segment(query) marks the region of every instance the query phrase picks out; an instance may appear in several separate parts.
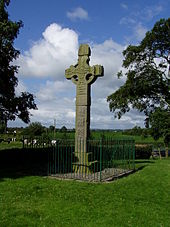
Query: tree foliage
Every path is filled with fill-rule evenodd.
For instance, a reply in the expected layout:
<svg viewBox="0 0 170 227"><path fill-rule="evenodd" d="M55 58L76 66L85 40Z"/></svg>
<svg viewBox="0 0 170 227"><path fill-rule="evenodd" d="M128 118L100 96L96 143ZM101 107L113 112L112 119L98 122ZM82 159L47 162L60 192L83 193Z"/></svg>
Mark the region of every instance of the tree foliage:
<svg viewBox="0 0 170 227"><path fill-rule="evenodd" d="M8 13L6 8L9 4L11 0L0 0L0 114L1 118L0 121L15 120L16 117L18 117L27 124L29 121L29 109L36 109L36 104L34 103L34 99L33 95L27 92L22 92L20 96L16 96L15 89L18 84L18 80L16 76L18 70L18 66L14 65L13 62L18 57L20 52L14 48L14 41L17 37L20 29L24 24L20 21L16 22L10 21Z"/></svg>
<svg viewBox="0 0 170 227"><path fill-rule="evenodd" d="M31 137L37 136L41 136L43 132L44 134L45 130L45 127L43 126L42 125L40 122L34 122L32 123L27 127L24 129L23 134L26 135L33 136Z"/></svg>
<svg viewBox="0 0 170 227"><path fill-rule="evenodd" d="M67 132L67 130L66 126L62 126L60 130L60 132Z"/></svg>
<svg viewBox="0 0 170 227"><path fill-rule="evenodd" d="M170 112L162 109L161 108L157 108L151 115L149 121L150 119L151 130L151 134L155 140L159 139L159 137L163 136L165 144L170 144Z"/></svg>
<svg viewBox="0 0 170 227"><path fill-rule="evenodd" d="M167 117L170 117L169 109L170 105L170 78L168 74L170 62L170 18L166 19L160 19L154 26L152 30L147 32L145 37L139 45L135 46L129 45L123 52L124 57L123 66L126 70L125 76L127 77L125 84L107 98L107 100L109 103L110 110L115 113L115 117L121 118L121 116L127 112L132 108L136 109L142 112L146 115L145 123L147 127L154 124L154 113L161 109L162 111L167 113ZM118 78L124 75L121 70L118 74ZM161 126L166 127L166 124Z"/></svg>

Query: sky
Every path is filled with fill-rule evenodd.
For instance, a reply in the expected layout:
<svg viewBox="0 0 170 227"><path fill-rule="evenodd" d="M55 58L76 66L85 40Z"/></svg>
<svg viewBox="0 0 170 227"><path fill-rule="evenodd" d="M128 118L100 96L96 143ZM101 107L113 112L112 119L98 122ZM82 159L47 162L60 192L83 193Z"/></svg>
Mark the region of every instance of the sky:
<svg viewBox="0 0 170 227"><path fill-rule="evenodd" d="M106 97L116 91L126 81L125 77L118 79L116 73L122 69L123 56L122 51L129 45L138 45L144 37L146 32L152 29L155 23L161 18L168 18L170 10L170 0L104 0L36 0L23 1L19 0L12 0L7 9L11 20L16 21L22 20L24 25L15 41L15 48L20 50L20 57L13 63L19 66L19 70L17 75L19 82L16 91L17 96L24 91L34 94L38 110L30 110L31 117L30 118L31 122L38 122L47 127L56 123L57 128L64 126L68 128L75 128L75 110L76 86L65 78L65 69L77 63L79 45L83 43L89 44L91 49L90 65L101 64L104 68L104 77L98 78L91 88L91 128L102 129L125 129L137 126L144 127L144 115L134 110L126 114L119 120L114 118L114 114L109 109L109 104ZM18 119L17 119L8 123L8 127L23 127L28 126Z"/></svg>

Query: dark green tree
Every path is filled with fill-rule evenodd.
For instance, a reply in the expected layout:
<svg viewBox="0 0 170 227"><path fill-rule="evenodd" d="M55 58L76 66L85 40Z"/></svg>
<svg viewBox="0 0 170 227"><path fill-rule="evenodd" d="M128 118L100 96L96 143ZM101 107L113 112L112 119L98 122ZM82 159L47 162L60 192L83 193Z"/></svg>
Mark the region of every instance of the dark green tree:
<svg viewBox="0 0 170 227"><path fill-rule="evenodd" d="M121 118L121 116L127 112L132 108L136 109L145 114L145 123L147 127L154 127L156 120L157 111L166 113L166 118L170 119L170 78L169 74L170 60L170 18L166 19L160 19L154 26L152 30L147 32L145 37L139 45L135 46L129 45L123 52L124 57L123 66L126 70L125 76L127 77L125 84L107 98L107 100L109 103L110 110L115 113L115 117ZM161 120L161 127L163 127L163 132L161 129L157 135L164 136L165 141L166 135L164 134L169 133L168 125ZM124 74L121 70L118 74L118 79ZM161 116L165 116L165 114Z"/></svg>
<svg viewBox="0 0 170 227"><path fill-rule="evenodd" d="M67 130L66 126L62 126L60 130L60 132L65 132L66 134Z"/></svg>
<svg viewBox="0 0 170 227"><path fill-rule="evenodd" d="M41 136L45 131L45 127L43 126L42 125L40 122L35 122L31 123L28 127L26 127L23 132L24 135L28 135L32 137L37 136Z"/></svg>
<svg viewBox="0 0 170 227"><path fill-rule="evenodd" d="M10 21L8 13L6 8L9 4L11 0L0 0L0 118L0 122L6 122L9 120L14 120L18 117L27 124L29 121L29 109L36 109L36 105L34 102L34 96L27 92L22 92L20 96L16 96L15 89L18 84L18 80L16 76L18 70L18 66L14 65L13 62L18 57L20 52L14 48L14 41L17 37L20 29L24 24L20 21L16 22Z"/></svg>
<svg viewBox="0 0 170 227"><path fill-rule="evenodd" d="M51 125L49 127L49 131L52 132L54 132L55 128L55 126Z"/></svg>
<svg viewBox="0 0 170 227"><path fill-rule="evenodd" d="M151 127L151 134L155 140L157 140L161 137L165 138L164 139L164 142L166 146L166 157L168 157L168 147L170 144L170 111L167 111L158 107L155 111L151 114L149 119Z"/></svg>

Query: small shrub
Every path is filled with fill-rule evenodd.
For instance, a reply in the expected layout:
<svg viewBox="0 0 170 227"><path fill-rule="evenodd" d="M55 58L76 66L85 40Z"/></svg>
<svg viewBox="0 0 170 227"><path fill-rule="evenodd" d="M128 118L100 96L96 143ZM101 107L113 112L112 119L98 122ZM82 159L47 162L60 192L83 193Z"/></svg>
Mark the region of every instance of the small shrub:
<svg viewBox="0 0 170 227"><path fill-rule="evenodd" d="M135 145L135 158L138 159L149 159L152 153L152 145L148 145L142 144L144 145L140 144L142 145Z"/></svg>

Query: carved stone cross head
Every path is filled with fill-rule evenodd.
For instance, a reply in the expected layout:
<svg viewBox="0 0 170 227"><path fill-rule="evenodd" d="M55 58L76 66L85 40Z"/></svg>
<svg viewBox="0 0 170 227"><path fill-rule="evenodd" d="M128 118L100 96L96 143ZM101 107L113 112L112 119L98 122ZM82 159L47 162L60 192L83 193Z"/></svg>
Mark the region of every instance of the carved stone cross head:
<svg viewBox="0 0 170 227"><path fill-rule="evenodd" d="M75 66L71 65L70 68L66 69L65 71L65 75L67 79L71 79L73 83L74 83L77 85L82 84L86 84L86 85L94 83L97 78L103 76L104 72L103 66L99 65L96 65L91 67L89 64L91 52L90 47L87 45L89 44L81 44L79 48L78 55L78 62Z"/></svg>

